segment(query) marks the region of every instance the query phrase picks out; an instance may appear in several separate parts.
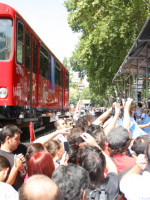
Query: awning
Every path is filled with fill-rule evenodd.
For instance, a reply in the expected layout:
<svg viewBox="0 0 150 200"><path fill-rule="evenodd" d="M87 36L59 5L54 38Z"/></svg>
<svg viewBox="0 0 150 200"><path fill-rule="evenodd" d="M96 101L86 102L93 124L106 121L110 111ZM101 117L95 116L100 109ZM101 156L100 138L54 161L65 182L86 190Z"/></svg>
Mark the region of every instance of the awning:
<svg viewBox="0 0 150 200"><path fill-rule="evenodd" d="M133 45L128 53L118 71L114 77L113 80L114 81L120 76L124 74L136 74L141 75L150 76L150 37L150 17L149 17L135 41Z"/></svg>

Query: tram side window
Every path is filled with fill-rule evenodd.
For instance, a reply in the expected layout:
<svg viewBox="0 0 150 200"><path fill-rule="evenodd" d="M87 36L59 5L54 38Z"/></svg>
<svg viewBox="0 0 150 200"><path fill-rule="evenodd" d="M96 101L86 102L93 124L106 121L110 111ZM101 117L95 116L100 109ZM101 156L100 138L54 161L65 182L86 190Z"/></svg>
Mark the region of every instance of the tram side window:
<svg viewBox="0 0 150 200"><path fill-rule="evenodd" d="M51 64L52 66L51 59L51 55L49 55L49 81L52 82L52 69Z"/></svg>
<svg viewBox="0 0 150 200"><path fill-rule="evenodd" d="M64 88L64 72L62 68L61 69L61 87Z"/></svg>
<svg viewBox="0 0 150 200"><path fill-rule="evenodd" d="M49 79L49 66L48 51L44 48L45 47L41 45L40 52L40 72L41 76L47 79L48 81Z"/></svg>
<svg viewBox="0 0 150 200"><path fill-rule="evenodd" d="M55 82L59 87L60 85L60 65L56 60L55 65Z"/></svg>
<svg viewBox="0 0 150 200"><path fill-rule="evenodd" d="M33 71L36 75L37 71L37 44L34 40L33 45Z"/></svg>
<svg viewBox="0 0 150 200"><path fill-rule="evenodd" d="M24 27L22 23L18 20L17 23L17 61L19 64L23 64L24 60Z"/></svg>
<svg viewBox="0 0 150 200"><path fill-rule="evenodd" d="M66 90L69 91L69 74L66 70Z"/></svg>
<svg viewBox="0 0 150 200"><path fill-rule="evenodd" d="M26 37L25 46L25 64L26 68L30 69L29 68L30 56L30 37L28 33L26 33Z"/></svg>
<svg viewBox="0 0 150 200"><path fill-rule="evenodd" d="M11 19L8 19L0 18L0 60L9 60L11 58L12 54L12 34L13 24Z"/></svg>

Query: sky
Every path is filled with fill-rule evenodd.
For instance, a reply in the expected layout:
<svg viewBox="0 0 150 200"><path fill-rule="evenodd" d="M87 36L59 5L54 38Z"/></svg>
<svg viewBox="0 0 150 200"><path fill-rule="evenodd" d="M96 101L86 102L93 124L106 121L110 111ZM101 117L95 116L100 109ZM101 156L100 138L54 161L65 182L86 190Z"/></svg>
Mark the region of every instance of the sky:
<svg viewBox="0 0 150 200"><path fill-rule="evenodd" d="M28 23L41 39L55 55L61 62L63 62L64 57L70 58L74 49L75 49L75 45L78 43L79 39L78 40L79 35L78 33L74 33L69 26L68 22L67 21L68 14L67 9L63 6L64 0L0 0L0 3L4 3L11 6L12 7L19 12L19 13Z"/></svg>

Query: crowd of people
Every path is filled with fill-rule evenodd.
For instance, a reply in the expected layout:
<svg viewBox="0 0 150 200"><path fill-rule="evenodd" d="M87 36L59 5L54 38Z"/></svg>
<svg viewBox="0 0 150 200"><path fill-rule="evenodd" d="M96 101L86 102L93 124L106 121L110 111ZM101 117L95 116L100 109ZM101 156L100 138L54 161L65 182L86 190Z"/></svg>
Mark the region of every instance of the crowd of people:
<svg viewBox="0 0 150 200"><path fill-rule="evenodd" d="M109 108L99 116L95 116L94 113L76 117L58 118L54 124L56 129L54 132L41 137L30 143L20 143L20 136L22 132L16 125L7 125L3 127L0 133L0 191L1 195L0 199L5 200L93 200L121 200L125 199L130 200L146 200L150 199L149 185L150 179L150 138L149 134L150 120L150 114L149 109L144 109L139 106L132 105L132 99L129 97L123 106L120 102L116 102Z"/></svg>

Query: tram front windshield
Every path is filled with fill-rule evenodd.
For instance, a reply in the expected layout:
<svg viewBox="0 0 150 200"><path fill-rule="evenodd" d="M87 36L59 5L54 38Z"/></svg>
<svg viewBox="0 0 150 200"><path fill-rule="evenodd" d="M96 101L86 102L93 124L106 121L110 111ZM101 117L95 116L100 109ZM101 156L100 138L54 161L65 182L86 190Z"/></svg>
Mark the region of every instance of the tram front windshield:
<svg viewBox="0 0 150 200"><path fill-rule="evenodd" d="M12 34L13 24L11 19L8 19L0 18L0 61L9 60L11 59L12 51Z"/></svg>

